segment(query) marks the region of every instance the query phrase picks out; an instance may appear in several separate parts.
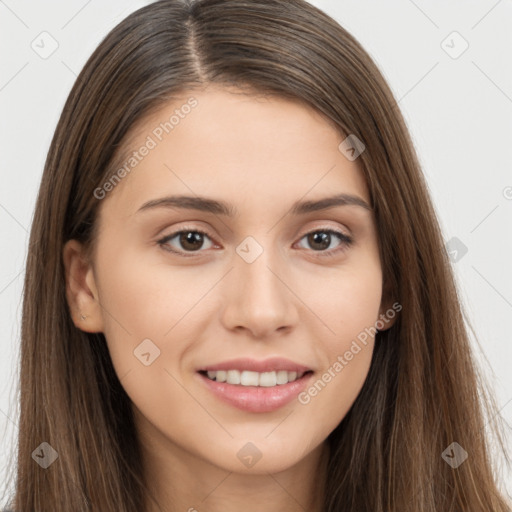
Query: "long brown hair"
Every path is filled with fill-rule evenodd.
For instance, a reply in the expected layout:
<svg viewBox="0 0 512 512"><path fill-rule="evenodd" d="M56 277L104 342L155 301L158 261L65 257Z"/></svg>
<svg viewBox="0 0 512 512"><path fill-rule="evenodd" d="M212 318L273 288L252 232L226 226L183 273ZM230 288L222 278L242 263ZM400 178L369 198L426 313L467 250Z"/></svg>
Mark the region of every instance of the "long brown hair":
<svg viewBox="0 0 512 512"><path fill-rule="evenodd" d="M495 400L474 360L465 318L436 215L415 151L399 108L380 71L358 42L328 15L302 0L160 0L131 14L107 35L83 68L67 99L49 150L33 218L25 276L21 332L19 405L20 410L15 491L12 506L16 512L71 511L142 512L148 500L130 402L113 368L103 334L85 333L75 327L67 304L62 249L65 242L74 238L91 248L95 239L99 201L93 192L111 177L123 146L136 123L179 94L213 83L294 99L313 107L339 130L340 140L354 133L367 147L357 160L366 179L375 213L386 295L401 303L403 309L392 328L378 332L368 377L353 406L327 440L331 446L324 512L462 512L504 512L512 510L500 493L485 429L489 427L506 455ZM58 459L45 470L35 463L31 454L45 441L58 452ZM468 452L468 459L455 469L441 454L455 442Z"/></svg>

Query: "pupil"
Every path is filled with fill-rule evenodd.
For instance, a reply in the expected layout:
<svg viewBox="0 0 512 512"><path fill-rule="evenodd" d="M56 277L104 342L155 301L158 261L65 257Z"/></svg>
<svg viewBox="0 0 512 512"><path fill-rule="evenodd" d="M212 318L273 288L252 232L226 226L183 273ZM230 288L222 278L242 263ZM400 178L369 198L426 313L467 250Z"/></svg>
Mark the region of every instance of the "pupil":
<svg viewBox="0 0 512 512"><path fill-rule="evenodd" d="M180 238L180 242L184 248L187 248L191 250L196 250L200 249L203 243L202 234L197 232L184 232ZM199 245L195 245L193 244L199 242ZM191 244L192 245L187 247L187 244Z"/></svg>
<svg viewBox="0 0 512 512"><path fill-rule="evenodd" d="M309 241L313 243L312 245L314 249L314 243L321 243L321 249L324 249L329 247L330 243L330 234L323 232L317 232L310 235L309 236Z"/></svg>

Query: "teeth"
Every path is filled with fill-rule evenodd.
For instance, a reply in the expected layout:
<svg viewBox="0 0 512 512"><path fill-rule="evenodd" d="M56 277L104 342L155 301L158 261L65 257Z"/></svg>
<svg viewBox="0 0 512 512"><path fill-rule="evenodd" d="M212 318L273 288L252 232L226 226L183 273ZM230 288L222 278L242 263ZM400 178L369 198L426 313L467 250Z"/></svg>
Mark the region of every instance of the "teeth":
<svg viewBox="0 0 512 512"><path fill-rule="evenodd" d="M257 372L247 371L243 371L240 376L240 383L245 386L258 386L259 384L259 375Z"/></svg>
<svg viewBox="0 0 512 512"><path fill-rule="evenodd" d="M207 371L207 377L218 382L226 382L230 384L246 386L250 386L273 387L273 386L286 384L294 381L300 378L304 375L304 372L299 373L292 371L281 370L262 373L251 371L227 370L229 371Z"/></svg>
<svg viewBox="0 0 512 512"><path fill-rule="evenodd" d="M232 384L240 384L241 382L241 375L239 371L237 370L228 370L227 373L227 383Z"/></svg>
<svg viewBox="0 0 512 512"><path fill-rule="evenodd" d="M271 371L273 372L265 372L260 374L259 379L259 384L260 386L269 387L276 386L277 382L276 371Z"/></svg>

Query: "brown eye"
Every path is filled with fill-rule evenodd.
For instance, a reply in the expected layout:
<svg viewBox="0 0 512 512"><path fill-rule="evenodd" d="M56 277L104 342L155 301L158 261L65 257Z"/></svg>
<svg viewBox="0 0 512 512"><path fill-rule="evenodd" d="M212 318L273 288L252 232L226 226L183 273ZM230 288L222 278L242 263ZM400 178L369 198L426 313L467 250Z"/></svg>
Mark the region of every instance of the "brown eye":
<svg viewBox="0 0 512 512"><path fill-rule="evenodd" d="M203 238L203 234L198 232L192 232L189 231L185 232L181 232L178 239L181 246L187 250L191 250L193 251L197 250L201 248L204 242Z"/></svg>
<svg viewBox="0 0 512 512"><path fill-rule="evenodd" d="M158 243L165 250L184 256L193 256L193 253L200 253L205 247L206 239L210 240L210 246L205 248L211 248L213 245L211 238L206 232L196 229L187 229L185 228L162 238ZM328 229L318 229L304 235L301 240L305 239L310 249L322 256L328 257L334 256L348 248L353 242L352 238L339 231ZM337 239L338 243L334 248L328 249Z"/></svg>
<svg viewBox="0 0 512 512"><path fill-rule="evenodd" d="M301 240L306 239L308 246L317 252L324 253L327 256L340 251L344 250L353 243L353 239L341 232L329 229L318 229L306 234ZM337 238L339 242L338 244L334 249L327 250L331 245Z"/></svg>
<svg viewBox="0 0 512 512"><path fill-rule="evenodd" d="M158 241L158 244L162 246L165 249L171 252L181 253L192 252L200 252L200 249L204 248L205 241L205 237L209 239L208 234L200 230L194 229L184 229L171 234ZM169 243L175 239L177 240L178 247Z"/></svg>

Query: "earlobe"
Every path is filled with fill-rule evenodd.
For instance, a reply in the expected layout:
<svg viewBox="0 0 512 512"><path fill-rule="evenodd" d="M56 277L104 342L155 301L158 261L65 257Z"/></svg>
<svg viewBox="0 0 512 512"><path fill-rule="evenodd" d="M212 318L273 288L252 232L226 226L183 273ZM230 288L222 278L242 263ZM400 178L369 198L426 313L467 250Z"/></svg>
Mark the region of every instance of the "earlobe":
<svg viewBox="0 0 512 512"><path fill-rule="evenodd" d="M76 240L70 240L63 246L62 256L65 269L66 289L66 295L73 322L77 328L87 332L103 332L103 321L99 298L94 276L92 265L84 258L84 249L81 243Z"/></svg>
<svg viewBox="0 0 512 512"><path fill-rule="evenodd" d="M394 325L400 310L402 309L400 304L396 301L390 299L384 302L383 300L381 307L379 311L379 317L376 323L376 325L379 331L386 331Z"/></svg>
<svg viewBox="0 0 512 512"><path fill-rule="evenodd" d="M379 319L377 320L376 325L379 331L385 331L392 327L395 323L396 315L393 315L393 309L390 317L389 313L390 309L386 309L388 310L385 310L379 314Z"/></svg>
<svg viewBox="0 0 512 512"><path fill-rule="evenodd" d="M381 304L379 310L379 315L376 321L376 326L379 331L386 331L394 325L399 312L402 308L401 304L392 297L397 293L393 290L391 283L388 279L384 279L382 285L382 289Z"/></svg>
<svg viewBox="0 0 512 512"><path fill-rule="evenodd" d="M385 331L391 328L395 323L400 310L402 309L401 305L396 301L393 298L394 293L389 282L389 281L383 283L383 290L381 302L381 306L379 310L379 317L376 324L379 331Z"/></svg>

